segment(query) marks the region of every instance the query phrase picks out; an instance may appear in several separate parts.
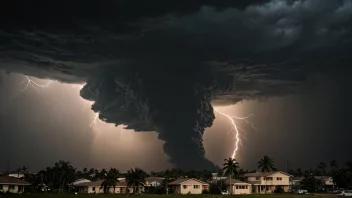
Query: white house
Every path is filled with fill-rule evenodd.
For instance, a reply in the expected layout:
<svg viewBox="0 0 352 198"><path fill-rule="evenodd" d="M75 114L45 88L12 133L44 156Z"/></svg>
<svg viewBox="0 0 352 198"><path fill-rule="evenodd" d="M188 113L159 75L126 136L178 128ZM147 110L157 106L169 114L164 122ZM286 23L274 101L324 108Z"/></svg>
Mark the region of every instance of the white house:
<svg viewBox="0 0 352 198"><path fill-rule="evenodd" d="M331 189L335 187L335 185L332 177L328 176L315 176L315 179L320 180L322 183L323 187L326 191L326 189Z"/></svg>
<svg viewBox="0 0 352 198"><path fill-rule="evenodd" d="M179 194L202 194L203 190L209 190L209 184L205 182L196 179L190 178L185 178L183 179L178 179L168 184L169 187L174 193Z"/></svg>
<svg viewBox="0 0 352 198"><path fill-rule="evenodd" d="M20 193L22 193L24 192L24 187L26 186L30 186L31 184L27 182L17 178L8 176L0 176L0 192Z"/></svg>
<svg viewBox="0 0 352 198"><path fill-rule="evenodd" d="M255 193L272 193L274 192L276 188L281 187L283 188L284 192L290 192L291 188L290 178L292 177L292 176L284 172L278 171L275 171L271 172L263 172L249 173L244 175L246 182L251 184L253 185L252 192Z"/></svg>
<svg viewBox="0 0 352 198"><path fill-rule="evenodd" d="M100 194L104 193L104 189L102 185L103 181L104 180L98 180L100 181L80 183L75 185L74 184L75 189L80 193L95 194ZM126 182L117 182L117 183L115 187L111 186L109 188L109 193L114 194L120 194L133 193L133 187L128 187ZM142 193L144 190L144 186L140 186L139 188Z"/></svg>
<svg viewBox="0 0 352 198"><path fill-rule="evenodd" d="M235 179L231 179L231 185L230 183L230 179L225 179L224 181L224 185L225 185L228 192L232 194L251 194L252 192L252 184L251 184L241 181Z"/></svg>
<svg viewBox="0 0 352 198"><path fill-rule="evenodd" d="M145 184L146 186L155 187L161 186L164 180L164 178L160 177L147 177L145 180Z"/></svg>

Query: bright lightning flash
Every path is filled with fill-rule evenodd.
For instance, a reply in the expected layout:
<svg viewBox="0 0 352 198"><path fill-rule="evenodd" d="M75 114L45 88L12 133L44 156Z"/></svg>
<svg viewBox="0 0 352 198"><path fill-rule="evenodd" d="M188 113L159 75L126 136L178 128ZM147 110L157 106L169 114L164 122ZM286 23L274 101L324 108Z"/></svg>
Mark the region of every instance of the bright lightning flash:
<svg viewBox="0 0 352 198"><path fill-rule="evenodd" d="M240 120L244 121L248 124L256 131L257 131L257 128L250 122L247 120L254 114L247 115L249 116L243 117L231 116L218 110L215 108L214 107L214 111L226 117L230 122L232 126L232 127L229 131L229 132L234 131L235 133L236 140L234 144L234 149L231 158L235 159L236 155L237 152L239 148L239 144L241 143L241 138L240 131L246 133L246 132L238 127L235 121L236 120Z"/></svg>
<svg viewBox="0 0 352 198"><path fill-rule="evenodd" d="M19 84L24 84L24 88L20 91L27 91L30 87L37 91L38 91L38 87L40 89L48 88L54 81L50 80L46 80L46 83L42 84L37 82L28 76L23 76L26 78ZM97 131L97 124L99 120L99 112L95 113L94 112L94 117L92 121L89 126L91 128L95 131ZM91 106L93 102L85 100L82 97L81 99L84 105L85 110L86 108ZM78 88L78 90L81 90L83 87L83 85L72 85L72 88Z"/></svg>
<svg viewBox="0 0 352 198"><path fill-rule="evenodd" d="M31 87L37 91L39 90L36 88L48 88L49 86L53 81L49 80L44 84L40 84L31 79L30 77L26 76L25 75L26 81L25 83L25 80L21 82L21 84L25 84L25 86L23 90L20 91L25 91L30 87Z"/></svg>

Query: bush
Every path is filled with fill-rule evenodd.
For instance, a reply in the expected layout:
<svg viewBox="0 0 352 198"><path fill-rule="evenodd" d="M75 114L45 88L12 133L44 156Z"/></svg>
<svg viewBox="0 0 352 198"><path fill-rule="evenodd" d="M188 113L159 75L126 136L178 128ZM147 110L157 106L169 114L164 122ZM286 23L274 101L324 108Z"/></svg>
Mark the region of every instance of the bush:
<svg viewBox="0 0 352 198"><path fill-rule="evenodd" d="M274 189L274 193L279 193L280 194L284 193L284 190L282 186L277 186L275 190Z"/></svg>
<svg viewBox="0 0 352 198"><path fill-rule="evenodd" d="M202 194L210 194L210 191L205 189L202 191Z"/></svg>

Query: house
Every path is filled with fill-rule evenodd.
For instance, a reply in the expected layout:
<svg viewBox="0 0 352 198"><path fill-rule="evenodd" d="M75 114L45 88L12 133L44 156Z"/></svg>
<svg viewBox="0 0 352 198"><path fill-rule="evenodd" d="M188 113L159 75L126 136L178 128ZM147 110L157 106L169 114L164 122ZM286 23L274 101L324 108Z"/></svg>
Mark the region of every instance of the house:
<svg viewBox="0 0 352 198"><path fill-rule="evenodd" d="M319 180L320 182L321 180L322 185L324 190L329 189L331 189L335 187L335 185L332 177L328 176L315 176L315 179Z"/></svg>
<svg viewBox="0 0 352 198"><path fill-rule="evenodd" d="M291 179L291 183L294 188L297 187L299 187L301 185L301 181L305 178L303 177L294 177Z"/></svg>
<svg viewBox="0 0 352 198"><path fill-rule="evenodd" d="M252 192L255 193L272 193L274 192L276 188L281 187L283 188L284 192L290 192L291 190L291 186L290 179L292 176L284 172L278 171L275 171L271 172L263 172L249 173L244 175L245 179L246 182L252 184Z"/></svg>
<svg viewBox="0 0 352 198"><path fill-rule="evenodd" d="M231 179L231 183L230 184L230 179L225 179L224 182L225 187L226 185L226 189L229 193L234 194L251 194L252 192L252 184L251 184L241 181L235 179Z"/></svg>
<svg viewBox="0 0 352 198"><path fill-rule="evenodd" d="M209 184L205 182L196 179L190 178L185 178L181 179L178 179L174 181L169 183L168 186L174 193L179 194L202 194L203 190L209 190Z"/></svg>
<svg viewBox="0 0 352 198"><path fill-rule="evenodd" d="M72 184L73 186L78 184L91 182L91 181L87 179L82 178L80 179L79 179L73 182Z"/></svg>
<svg viewBox="0 0 352 198"><path fill-rule="evenodd" d="M155 187L161 186L163 184L164 178L158 177L147 177L145 180L145 184L146 186Z"/></svg>
<svg viewBox="0 0 352 198"><path fill-rule="evenodd" d="M0 192L20 193L22 193L24 192L24 187L26 186L30 186L31 184L27 182L17 178L8 176L0 176Z"/></svg>
<svg viewBox="0 0 352 198"><path fill-rule="evenodd" d="M12 173L8 174L8 176L13 177L20 179L25 177L25 174L22 172L10 172Z"/></svg>
<svg viewBox="0 0 352 198"><path fill-rule="evenodd" d="M99 181L91 182L80 183L72 186L76 189L78 193L97 194L99 194L104 193L104 189L102 185L103 181L104 180L97 180ZM115 188L112 186L109 187L109 193L116 194L120 194L133 193L133 187L128 187L126 182L117 182ZM144 190L144 186L140 186L140 191L143 192Z"/></svg>
<svg viewBox="0 0 352 198"><path fill-rule="evenodd" d="M217 173L212 173L212 181L210 182L215 183L219 182L218 181L227 179L229 177L226 177L222 176Z"/></svg>

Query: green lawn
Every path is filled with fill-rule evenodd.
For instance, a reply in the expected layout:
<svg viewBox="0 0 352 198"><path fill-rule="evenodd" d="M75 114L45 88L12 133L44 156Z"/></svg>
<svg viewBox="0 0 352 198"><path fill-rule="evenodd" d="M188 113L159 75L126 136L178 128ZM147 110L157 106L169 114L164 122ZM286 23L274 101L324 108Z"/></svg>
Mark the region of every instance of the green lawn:
<svg viewBox="0 0 352 198"><path fill-rule="evenodd" d="M18 195L18 197L27 198L91 198L98 197L96 198L114 197L118 197L123 198L121 197L140 198L180 198L180 197L184 198L188 197L195 198L221 198L232 197L253 198L337 198L337 196L335 195L303 195L285 194L263 195L236 195L238 196L232 195L234 196L226 195L149 195L143 194L145 195L85 195L79 194L81 195L65 194L31 194L27 195Z"/></svg>

